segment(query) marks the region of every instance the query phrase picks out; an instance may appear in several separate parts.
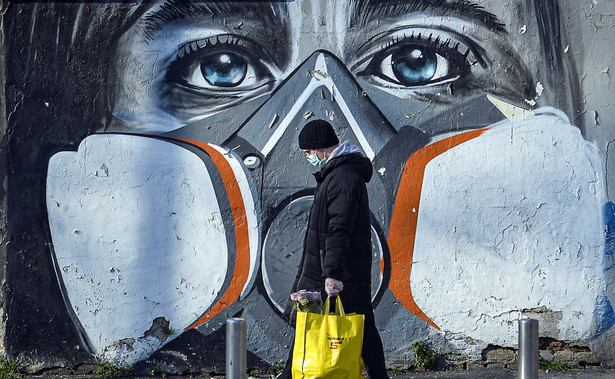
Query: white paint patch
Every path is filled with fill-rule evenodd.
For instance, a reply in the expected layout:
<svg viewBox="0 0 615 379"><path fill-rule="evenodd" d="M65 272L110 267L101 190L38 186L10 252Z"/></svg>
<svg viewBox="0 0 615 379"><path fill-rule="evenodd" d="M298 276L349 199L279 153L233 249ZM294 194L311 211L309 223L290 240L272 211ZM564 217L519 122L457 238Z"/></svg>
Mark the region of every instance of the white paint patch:
<svg viewBox="0 0 615 379"><path fill-rule="evenodd" d="M214 301L224 282L227 273L228 261L225 231L211 178L203 161L191 152L171 143L145 137L107 134L90 136L81 143L77 152L61 152L51 157L47 180L47 205L53 245L60 275L66 289L66 295L97 356L106 361L130 364L142 359L174 337L163 341L151 335L145 335L155 318L164 317L175 331L181 331L199 317Z"/></svg>
<svg viewBox="0 0 615 379"><path fill-rule="evenodd" d="M527 30L527 25L523 25L520 29L519 33L521 34L525 34Z"/></svg>
<svg viewBox="0 0 615 379"><path fill-rule="evenodd" d="M517 321L523 310L542 307L562 315L556 325L554 338L561 340L586 340L595 333L594 313L599 309L599 301L606 284L602 270L604 245L602 209L605 199L603 177L598 148L582 138L580 130L553 114L543 114L518 122L502 121L480 136L437 157L427 165L421 195L416 242L410 279L415 300L421 309L447 334L465 336L496 345L515 347L517 343Z"/></svg>
<svg viewBox="0 0 615 379"><path fill-rule="evenodd" d="M378 173L382 176L383 176L386 170L386 169L387 168L383 167L379 169L378 168Z"/></svg>
<svg viewBox="0 0 615 379"><path fill-rule="evenodd" d="M536 85L536 94L537 94L536 98L540 97L542 94L544 90L544 87L541 82L537 82Z"/></svg>

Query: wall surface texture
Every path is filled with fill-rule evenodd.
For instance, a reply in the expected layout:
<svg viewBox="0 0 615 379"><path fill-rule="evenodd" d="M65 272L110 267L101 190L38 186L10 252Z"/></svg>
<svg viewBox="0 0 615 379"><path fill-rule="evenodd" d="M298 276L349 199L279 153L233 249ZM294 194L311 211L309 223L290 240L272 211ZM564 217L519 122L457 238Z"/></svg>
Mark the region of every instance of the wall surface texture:
<svg viewBox="0 0 615 379"><path fill-rule="evenodd" d="M615 242L615 174L613 84L615 2L611 0L352 0L320 0L193 2L168 0L149 2L0 2L2 9L1 147L0 232L6 352L39 367L70 366L95 359L116 364L218 370L224 367L225 320L236 315L248 321L249 366L269 365L286 358L293 331L288 325L289 294L301 257L304 231L315 188L314 171L297 145L298 133L309 120L328 119L341 138L358 146L372 162L375 172L368 186L372 216L372 294L376 317L389 367L412 363L411 343L425 339L437 353L480 361L492 347L517 348L517 321L525 316L540 320L540 337L585 347L604 365L615 366Z"/></svg>

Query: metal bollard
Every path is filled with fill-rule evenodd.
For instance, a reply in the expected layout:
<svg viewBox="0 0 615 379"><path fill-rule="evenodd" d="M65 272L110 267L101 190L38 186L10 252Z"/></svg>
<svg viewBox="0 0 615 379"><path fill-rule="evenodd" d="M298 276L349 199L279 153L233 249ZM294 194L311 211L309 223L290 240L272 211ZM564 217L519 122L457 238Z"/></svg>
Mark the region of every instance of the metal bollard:
<svg viewBox="0 0 615 379"><path fill-rule="evenodd" d="M539 325L538 320L532 319L521 319L519 322L519 350L518 367L519 379L537 379L538 377L539 340Z"/></svg>
<svg viewBox="0 0 615 379"><path fill-rule="evenodd" d="M247 329L246 320L239 318L228 318L226 324L226 370L225 379L246 379L247 375L247 344L246 339Z"/></svg>

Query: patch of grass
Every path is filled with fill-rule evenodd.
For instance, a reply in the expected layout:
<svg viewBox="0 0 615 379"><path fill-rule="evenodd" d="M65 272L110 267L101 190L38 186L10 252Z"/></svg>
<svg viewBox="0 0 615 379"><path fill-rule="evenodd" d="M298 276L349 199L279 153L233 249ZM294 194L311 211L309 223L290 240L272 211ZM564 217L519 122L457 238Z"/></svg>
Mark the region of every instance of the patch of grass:
<svg viewBox="0 0 615 379"><path fill-rule="evenodd" d="M539 369L545 371L557 372L561 372L572 371L573 369L565 363L561 362L553 361L548 361L541 358L539 358Z"/></svg>
<svg viewBox="0 0 615 379"><path fill-rule="evenodd" d="M20 366L17 360L5 356L0 358L0 379L17 379L23 377L20 373Z"/></svg>
<svg viewBox="0 0 615 379"><path fill-rule="evenodd" d="M386 371L392 376L396 376L404 374L407 371L401 368L391 368Z"/></svg>
<svg viewBox="0 0 615 379"><path fill-rule="evenodd" d="M156 366L156 367L150 370L148 374L153 377L156 376L163 378L166 378L167 375L166 372L164 372L160 366Z"/></svg>
<svg viewBox="0 0 615 379"><path fill-rule="evenodd" d="M415 359L415 364L416 366L426 370L430 370L434 366L436 361L435 354L429 347L425 341L421 340L413 343L412 346L412 351L414 355Z"/></svg>
<svg viewBox="0 0 615 379"><path fill-rule="evenodd" d="M284 369L286 365L286 363L284 359L280 359L275 363L274 363L271 374L275 376L274 377L281 373Z"/></svg>
<svg viewBox="0 0 615 379"><path fill-rule="evenodd" d="M166 326L163 330L163 333L168 337L173 336L171 335L175 334L175 329L173 328L169 325L170 326Z"/></svg>
<svg viewBox="0 0 615 379"><path fill-rule="evenodd" d="M134 376L134 372L128 367L121 365L112 364L108 363L97 363L98 367L99 368L95 371L95 375L98 375L111 378L117 378Z"/></svg>

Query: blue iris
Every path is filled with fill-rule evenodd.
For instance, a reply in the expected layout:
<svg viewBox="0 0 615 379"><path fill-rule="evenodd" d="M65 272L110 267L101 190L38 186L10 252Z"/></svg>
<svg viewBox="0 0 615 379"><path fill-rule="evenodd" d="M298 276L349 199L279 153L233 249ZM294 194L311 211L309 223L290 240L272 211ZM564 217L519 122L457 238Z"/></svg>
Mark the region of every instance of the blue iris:
<svg viewBox="0 0 615 379"><path fill-rule="evenodd" d="M393 73L401 84L408 86L419 85L429 81L434 77L437 67L437 58L435 52L429 49L419 46L411 46L411 47L398 50L391 56Z"/></svg>
<svg viewBox="0 0 615 379"><path fill-rule="evenodd" d="M246 58L240 54L232 52L219 52L221 53L211 54L204 58L201 64L201 71L207 82L213 86L230 87L234 87L240 84L244 79L246 75L248 67Z"/></svg>

